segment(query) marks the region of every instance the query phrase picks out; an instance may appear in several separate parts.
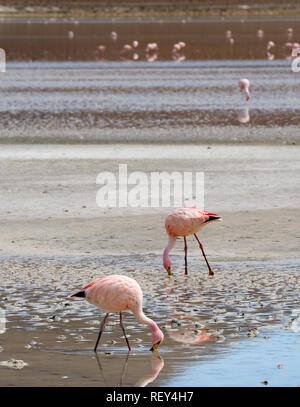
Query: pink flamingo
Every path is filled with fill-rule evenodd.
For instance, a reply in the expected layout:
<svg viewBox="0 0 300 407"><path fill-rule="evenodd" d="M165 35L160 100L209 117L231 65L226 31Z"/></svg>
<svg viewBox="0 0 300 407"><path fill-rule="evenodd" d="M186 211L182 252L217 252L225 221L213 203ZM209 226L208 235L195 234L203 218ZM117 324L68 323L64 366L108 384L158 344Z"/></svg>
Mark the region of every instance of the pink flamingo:
<svg viewBox="0 0 300 407"><path fill-rule="evenodd" d="M98 51L101 53L105 52L106 50L106 46L104 45L99 45L98 47Z"/></svg>
<svg viewBox="0 0 300 407"><path fill-rule="evenodd" d="M171 214L169 214L165 221L165 226L169 239L168 244L164 251L163 258L163 265L169 275L172 275L171 266L171 261L169 257L169 253L175 245L177 237L182 236L184 237L185 263L185 275L188 275L187 266L187 245L186 236L194 234L205 260L209 271L209 275L214 275L214 274L208 262L201 243L197 237L196 233L205 226L205 225L214 221L222 221L221 217L217 215L200 209L196 207L185 207L174 210Z"/></svg>
<svg viewBox="0 0 300 407"><path fill-rule="evenodd" d="M264 31L260 29L257 31L257 37L259 38L263 38L264 36Z"/></svg>
<svg viewBox="0 0 300 407"><path fill-rule="evenodd" d="M292 59L292 55L291 55L293 48L293 43L289 42L287 42L284 44L283 51L284 55L286 59Z"/></svg>
<svg viewBox="0 0 300 407"><path fill-rule="evenodd" d="M246 97L247 102L250 98L250 91L249 93L250 81L248 79L244 78L245 79L240 79L238 83L240 90L245 92L246 96Z"/></svg>
<svg viewBox="0 0 300 407"><path fill-rule="evenodd" d="M227 30L225 33L227 39L230 39L232 37L232 33L231 30Z"/></svg>
<svg viewBox="0 0 300 407"><path fill-rule="evenodd" d="M83 297L89 302L97 307L106 311L106 315L101 323L97 340L93 351L96 352L101 335L110 312L120 312L120 323L129 351L131 351L131 347L125 332L125 329L122 322L122 311L127 310L131 310L138 320L141 323L149 326L152 331L152 341L153 347L149 350L157 352L158 346L162 343L164 336L156 323L145 315L142 308L143 294L140 285L132 278L122 275L112 275L96 279L76 293L71 295L71 297Z"/></svg>
<svg viewBox="0 0 300 407"><path fill-rule="evenodd" d="M113 41L116 41L118 37L117 33L113 31L113 32L110 33L110 36Z"/></svg>
<svg viewBox="0 0 300 407"><path fill-rule="evenodd" d="M267 47L267 56L268 60L274 60L275 55L270 52L271 48L272 48L276 45L275 44L273 41L269 41Z"/></svg>

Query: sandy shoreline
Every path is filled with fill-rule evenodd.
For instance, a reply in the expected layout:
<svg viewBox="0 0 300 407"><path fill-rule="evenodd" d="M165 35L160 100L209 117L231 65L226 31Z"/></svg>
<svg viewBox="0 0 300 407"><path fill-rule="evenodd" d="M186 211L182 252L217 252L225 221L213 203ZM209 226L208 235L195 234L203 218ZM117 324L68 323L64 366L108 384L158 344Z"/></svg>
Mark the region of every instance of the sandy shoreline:
<svg viewBox="0 0 300 407"><path fill-rule="evenodd" d="M224 222L203 229L201 236L209 257L216 260L256 260L299 259L299 209L298 205L299 187L297 172L299 168L299 146L221 146L214 146L209 149L205 146L194 146L188 159L189 149L176 146L171 147L119 146L115 151L109 146L67 146L38 147L40 159L33 155L34 148L17 146L18 159L10 159L10 148L3 146L0 164L2 179L1 185L2 207L0 221L1 228L0 245L1 254L89 254L93 255L155 253L160 255L167 242L164 226L165 217L173 208L99 208L96 203L96 195L99 187L96 183L97 173L108 170L117 175L119 163L128 163L128 172L143 171L148 174L152 171L203 171L205 178L205 208L222 215ZM199 249L191 238L190 253L197 254ZM178 242L174 254L183 254L182 241ZM114 153L112 159L106 158ZM157 159L149 158L156 155Z"/></svg>
<svg viewBox="0 0 300 407"><path fill-rule="evenodd" d="M25 222L1 222L2 237L0 254L45 255L63 254L84 255L128 255L146 253L154 253L161 257L163 250L167 243L167 237L164 230L164 223L165 215L145 215L110 217L100 217L93 219L68 219L43 220L35 219ZM299 259L298 240L299 222L294 222L294 219L299 219L300 209L293 209L293 216L288 216L287 223L282 227L281 215L282 210L273 210L249 211L230 213L222 213L224 224L202 230L201 236L206 252L210 259L226 261ZM201 261L201 254L197 245L193 238L189 238L189 253L198 254ZM172 253L183 256L183 240L179 238L176 247ZM243 229L239 228L242 223Z"/></svg>

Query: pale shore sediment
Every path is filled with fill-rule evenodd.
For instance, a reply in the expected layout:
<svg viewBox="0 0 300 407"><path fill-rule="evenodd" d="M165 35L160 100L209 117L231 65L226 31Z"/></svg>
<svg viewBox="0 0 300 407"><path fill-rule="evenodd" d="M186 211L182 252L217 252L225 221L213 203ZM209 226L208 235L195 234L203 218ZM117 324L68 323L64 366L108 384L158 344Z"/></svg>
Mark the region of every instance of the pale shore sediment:
<svg viewBox="0 0 300 407"><path fill-rule="evenodd" d="M206 227L200 234L209 255L218 260L292 259L299 258L299 179L299 146L213 146L209 149L205 146L192 146L188 159L188 149L181 146L136 146L119 146L115 151L114 156L110 146L79 146L56 146L36 147L40 157L30 155L30 149L24 147L22 156L20 147L3 147L0 160L1 176L1 218L0 254L110 254L161 253L167 240L164 228L164 219L170 208L153 209L149 208L121 208L105 209L97 207L96 196L99 187L96 183L97 174L102 171L110 171L118 176L118 164L127 163L128 172L142 171L148 174L152 171L203 171L205 178L205 209L218 213L223 217L223 222ZM189 245L191 253L198 253L198 246L194 242ZM182 242L178 242L174 253L182 253ZM13 160L11 154L13 150L18 151L18 158ZM46 150L48 155L42 157Z"/></svg>

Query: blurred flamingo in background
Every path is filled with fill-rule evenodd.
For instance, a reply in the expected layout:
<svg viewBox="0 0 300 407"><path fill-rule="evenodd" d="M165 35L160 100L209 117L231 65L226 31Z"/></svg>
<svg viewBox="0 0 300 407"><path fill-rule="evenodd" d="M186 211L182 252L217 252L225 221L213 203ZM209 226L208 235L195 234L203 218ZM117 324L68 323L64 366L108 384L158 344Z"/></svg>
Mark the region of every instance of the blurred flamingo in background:
<svg viewBox="0 0 300 407"><path fill-rule="evenodd" d="M232 36L232 32L231 30L227 30L225 33L226 38L231 45L235 44L234 43L234 38Z"/></svg>
<svg viewBox="0 0 300 407"><path fill-rule="evenodd" d="M290 42L286 42L283 47L283 53L285 58L287 59L291 59L292 57L291 52L292 54L293 45L294 44Z"/></svg>
<svg viewBox="0 0 300 407"><path fill-rule="evenodd" d="M231 30L227 30L225 33L227 39L230 39L232 36L232 31Z"/></svg>
<svg viewBox="0 0 300 407"><path fill-rule="evenodd" d="M71 297L82 297L95 306L106 311L106 315L101 323L97 340L93 351L96 352L106 321L110 312L120 312L120 323L129 351L132 351L122 322L122 311L131 310L138 320L140 322L145 325L148 325L152 331L152 342L153 346L150 350L157 353L158 346L162 343L164 336L156 323L145 315L142 308L143 294L140 285L132 278L122 275L112 275L96 279L76 293L71 295Z"/></svg>
<svg viewBox="0 0 300 407"><path fill-rule="evenodd" d="M186 47L186 43L182 41L181 41L177 43L176 42L173 46L172 53L172 59L176 61L177 62L181 62L185 60L186 59L185 55L182 54L182 49Z"/></svg>
<svg viewBox="0 0 300 407"><path fill-rule="evenodd" d="M184 207L175 210L170 214L167 217L165 221L165 227L169 238L169 242L163 253L163 265L169 275L172 275L171 266L171 261L169 257L169 253L175 245L177 237L182 236L184 237L185 251L185 275L188 275L187 264L187 245L186 236L194 234L205 260L209 271L209 276L214 274L208 262L201 243L196 234L201 229L206 225L215 221L222 221L221 217L216 214L210 213L195 207Z"/></svg>
<svg viewBox="0 0 300 407"><path fill-rule="evenodd" d="M248 79L244 78L239 80L238 84L241 91L245 92L246 96L246 97L247 102L250 98L250 93L249 89L250 85L250 81Z"/></svg>
<svg viewBox="0 0 300 407"><path fill-rule="evenodd" d="M264 36L264 31L260 29L257 31L257 37L259 38L263 38Z"/></svg>
<svg viewBox="0 0 300 407"><path fill-rule="evenodd" d="M103 61L106 58L104 58L106 51L106 46L101 44L97 47L96 55L96 59Z"/></svg>
<svg viewBox="0 0 300 407"><path fill-rule="evenodd" d="M292 59L297 56L297 52L296 54L294 54L294 50L297 50L295 49L300 48L300 44L296 42L292 43L293 42L286 42L283 47L283 54L285 58L285 59L289 60Z"/></svg>
<svg viewBox="0 0 300 407"><path fill-rule="evenodd" d="M148 62L153 62L158 58L159 48L157 44L158 43L152 42L154 43L148 43L145 50L145 56Z"/></svg>
<svg viewBox="0 0 300 407"><path fill-rule="evenodd" d="M110 36L113 41L116 41L118 37L117 33L113 31L113 32L110 33Z"/></svg>
<svg viewBox="0 0 300 407"><path fill-rule="evenodd" d="M289 40L291 40L293 36L293 28L288 28L287 31L287 35Z"/></svg>
<svg viewBox="0 0 300 407"><path fill-rule="evenodd" d="M275 43L273 41L269 41L267 45L267 57L269 60L273 60L275 56L274 54L269 51L275 46Z"/></svg>

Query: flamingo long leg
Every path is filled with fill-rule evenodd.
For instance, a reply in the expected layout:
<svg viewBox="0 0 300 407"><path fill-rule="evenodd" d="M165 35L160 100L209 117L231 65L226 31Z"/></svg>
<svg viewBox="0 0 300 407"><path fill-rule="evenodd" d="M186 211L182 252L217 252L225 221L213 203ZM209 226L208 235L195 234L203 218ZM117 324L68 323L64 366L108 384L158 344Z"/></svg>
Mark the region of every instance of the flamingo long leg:
<svg viewBox="0 0 300 407"><path fill-rule="evenodd" d="M185 275L188 275L187 260L187 243L186 236L184 236L184 240L185 248L184 246L185 254Z"/></svg>
<svg viewBox="0 0 300 407"><path fill-rule="evenodd" d="M99 332L97 340L94 348L94 352L96 352L98 345L100 339L103 331L104 330L104 326L107 320L109 313L107 313L104 318L102 322L101 323Z"/></svg>
<svg viewBox="0 0 300 407"><path fill-rule="evenodd" d="M130 343L129 342L125 332L125 329L122 322L122 312L120 312L120 324L123 331L124 335L129 351L131 351Z"/></svg>
<svg viewBox="0 0 300 407"><path fill-rule="evenodd" d="M199 244L199 246L201 250L207 265L209 271L209 275L212 275L210 276L214 275L214 274L207 260L206 256L204 252L204 250L202 245L196 234L194 234L195 237Z"/></svg>

